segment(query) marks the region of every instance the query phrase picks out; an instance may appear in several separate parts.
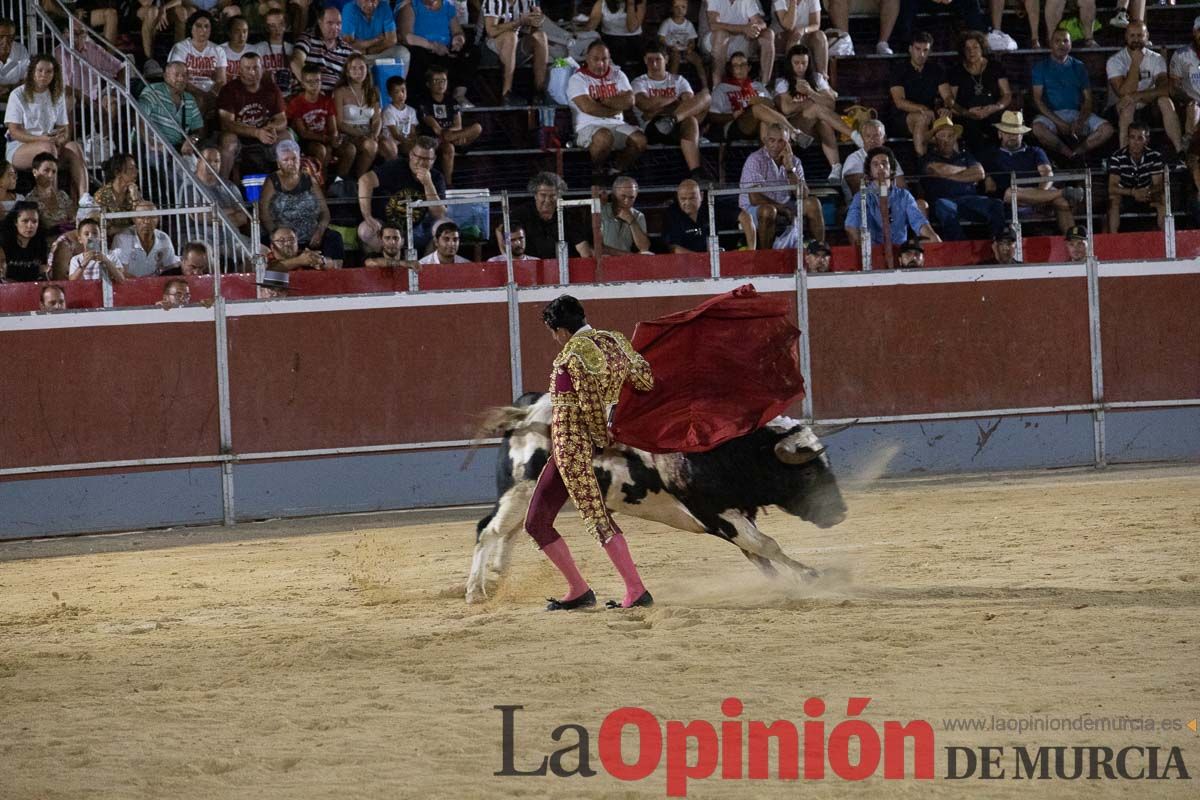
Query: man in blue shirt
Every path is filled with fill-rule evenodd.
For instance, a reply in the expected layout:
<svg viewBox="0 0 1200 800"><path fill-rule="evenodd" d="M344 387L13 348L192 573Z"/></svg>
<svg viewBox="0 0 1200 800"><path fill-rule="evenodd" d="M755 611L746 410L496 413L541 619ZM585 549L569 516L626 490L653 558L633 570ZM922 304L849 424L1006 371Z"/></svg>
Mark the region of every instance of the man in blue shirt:
<svg viewBox="0 0 1200 800"><path fill-rule="evenodd" d="M1113 126L1093 112L1093 97L1086 68L1080 60L1070 56L1071 44L1070 33L1060 27L1051 37L1051 55L1035 64L1032 71L1033 96L1039 115L1034 119L1032 129L1035 136L1046 149L1069 160L1084 160L1088 153L1105 144L1115 133Z"/></svg>
<svg viewBox="0 0 1200 800"><path fill-rule="evenodd" d="M1062 233L1074 225L1072 206L1083 198L1083 190L1076 186L1058 190L1049 179L1053 174L1053 169L1045 152L1040 147L1023 144L1023 135L1031 130L1023 124L1022 112L1006 111L995 126L999 132L1000 146L985 154L983 162L988 174L985 183L988 193L1001 199L1006 209L1010 207L1012 192L1016 191L1018 206L1028 207L1051 206ZM1040 176L1048 180L1039 184L1010 186L1013 173L1019 178Z"/></svg>
<svg viewBox="0 0 1200 800"><path fill-rule="evenodd" d="M990 235L999 232L1006 223L1003 204L998 200L980 194L976 185L986 178L982 165L969 153L958 148L962 127L953 123L951 117L941 117L932 125L931 132L933 150L924 158L922 172L930 176L922 181L934 219L946 240L961 240L965 238L960 221L965 218L988 223Z"/></svg>
<svg viewBox="0 0 1200 800"><path fill-rule="evenodd" d="M883 244L885 240L882 211L880 203L881 196L886 195L888 203L888 223L891 245L900 245L908 240L910 231L933 242L941 241L919 209L912 195L906 190L892 185L897 160L891 149L881 146L868 151L866 169L870 178L854 196L850 203L844 224L850 242L854 245L860 244L862 239L861 232L863 226L862 207L865 192L866 210L866 224L873 244Z"/></svg>
<svg viewBox="0 0 1200 800"><path fill-rule="evenodd" d="M393 58L406 65L410 59L408 49L397 44L397 32L395 20L389 3L385 0L354 0L344 6L342 22L342 35L351 48L367 57L369 61L385 58Z"/></svg>

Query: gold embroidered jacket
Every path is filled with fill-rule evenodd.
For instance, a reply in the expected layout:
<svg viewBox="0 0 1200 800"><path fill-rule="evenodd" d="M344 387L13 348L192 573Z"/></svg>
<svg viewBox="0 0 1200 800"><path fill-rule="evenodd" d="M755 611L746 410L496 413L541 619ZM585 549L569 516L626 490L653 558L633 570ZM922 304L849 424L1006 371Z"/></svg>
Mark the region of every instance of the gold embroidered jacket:
<svg viewBox="0 0 1200 800"><path fill-rule="evenodd" d="M606 447L610 442L608 427L608 409L618 401L623 384L628 380L641 391L653 388L653 376L650 366L620 332L588 329L574 334L553 362L550 391L554 415L554 428L578 426L579 430L562 432L584 434L599 448ZM569 379L569 383L560 377L564 372ZM570 414L561 412L570 408Z"/></svg>

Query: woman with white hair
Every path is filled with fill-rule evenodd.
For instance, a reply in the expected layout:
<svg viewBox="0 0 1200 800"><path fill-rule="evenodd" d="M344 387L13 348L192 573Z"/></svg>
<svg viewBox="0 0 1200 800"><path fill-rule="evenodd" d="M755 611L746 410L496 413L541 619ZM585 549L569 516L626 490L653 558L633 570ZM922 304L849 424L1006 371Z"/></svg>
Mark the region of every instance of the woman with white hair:
<svg viewBox="0 0 1200 800"><path fill-rule="evenodd" d="M287 139L274 146L278 169L268 177L262 188L258 203L265 242L279 226L294 229L300 248L308 247L319 252L325 257L328 269L340 267L344 257L344 245L339 234L329 230L330 212L323 192L314 180L300 169L301 154L299 145L291 139Z"/></svg>

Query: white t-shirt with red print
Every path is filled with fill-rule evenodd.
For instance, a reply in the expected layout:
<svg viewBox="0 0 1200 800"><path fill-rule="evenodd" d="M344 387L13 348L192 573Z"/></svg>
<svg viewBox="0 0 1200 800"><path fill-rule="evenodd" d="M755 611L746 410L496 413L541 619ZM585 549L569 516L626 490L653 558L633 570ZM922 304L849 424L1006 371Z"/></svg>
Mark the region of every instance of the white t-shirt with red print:
<svg viewBox="0 0 1200 800"><path fill-rule="evenodd" d="M632 91L632 87L628 78L620 68L612 65L604 76L598 76L589 72L586 67L575 72L568 81L567 92L573 114L575 128L577 131L590 126L614 127L625 124L622 115L607 117L594 116L581 110L575 102L575 98L585 95L597 101L613 97L623 92Z"/></svg>

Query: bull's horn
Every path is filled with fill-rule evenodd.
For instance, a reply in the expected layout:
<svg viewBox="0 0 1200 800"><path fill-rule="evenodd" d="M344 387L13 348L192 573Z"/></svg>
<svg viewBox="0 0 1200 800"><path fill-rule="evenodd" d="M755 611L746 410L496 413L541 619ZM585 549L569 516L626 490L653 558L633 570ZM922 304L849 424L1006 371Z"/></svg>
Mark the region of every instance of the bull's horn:
<svg viewBox="0 0 1200 800"><path fill-rule="evenodd" d="M811 428L815 436L820 437L832 436L854 426L857 422L857 420L851 422L839 425L827 425L825 426L815 425Z"/></svg>
<svg viewBox="0 0 1200 800"><path fill-rule="evenodd" d="M802 464L812 460L820 455L825 450L811 430L806 427L779 440L774 448L775 455L782 462L788 464Z"/></svg>

